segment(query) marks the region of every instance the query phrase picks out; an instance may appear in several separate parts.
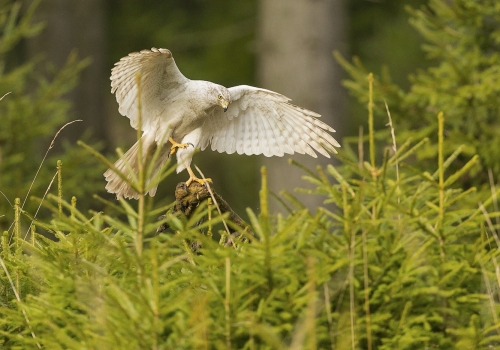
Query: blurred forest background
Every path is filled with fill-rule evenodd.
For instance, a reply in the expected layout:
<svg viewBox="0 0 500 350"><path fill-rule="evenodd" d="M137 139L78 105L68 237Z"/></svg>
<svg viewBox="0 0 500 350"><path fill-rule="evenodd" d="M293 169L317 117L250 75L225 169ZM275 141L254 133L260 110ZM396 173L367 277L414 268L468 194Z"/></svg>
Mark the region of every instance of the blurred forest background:
<svg viewBox="0 0 500 350"><path fill-rule="evenodd" d="M421 50L422 38L409 23L405 6L419 6L425 2L421 0L348 1L334 0L317 1L257 0L220 1L216 4L200 0L161 1L157 0L134 1L126 0L46 0L42 1L2 1L2 19L8 22L10 5L15 3L20 15L33 12L32 28L10 40L2 51L4 72L18 71L17 75L0 82L0 93L13 92L4 100L0 109L20 108L21 95L25 94L24 108L31 108L30 116L3 122L0 141L1 170L0 187L6 198L0 198L2 213L6 212L15 197L25 198L41 160L57 130L66 122L77 119L83 120L66 127L58 137L29 194L42 197L54 173L56 159L62 159L67 188L83 203L90 200L89 193L97 193L111 199L104 191L103 165L92 158L86 157L75 145L78 139L85 140L113 158L116 146L126 150L133 144L136 135L127 118L119 115L115 98L110 92L109 74L114 63L131 52L153 47L165 47L171 50L181 71L189 78L208 80L227 86L246 84L275 90L293 99L295 103L321 113L325 121L337 130L336 138L340 141L343 136L358 134L359 125L366 124L366 107L353 102L341 85L343 70L333 57L333 51L339 51L346 57L359 56L369 69L379 73L383 65L390 66L392 80L404 88L409 86L407 75L416 69L428 65ZM288 164L288 157L266 159L262 156L243 156L220 154L208 150L195 156L194 161L206 175L214 178L216 189L240 212L257 205L259 165L266 164L270 169L270 191L275 192L307 186L300 178L305 172ZM161 183L156 201L171 202L175 184L186 179L185 173ZM310 168L331 163L331 159L293 156L297 160ZM322 203L323 199L310 196L301 198L311 209ZM37 110L34 104L52 98L51 109ZM0 216L0 225L4 230L11 220ZM281 208L274 201L274 210Z"/></svg>

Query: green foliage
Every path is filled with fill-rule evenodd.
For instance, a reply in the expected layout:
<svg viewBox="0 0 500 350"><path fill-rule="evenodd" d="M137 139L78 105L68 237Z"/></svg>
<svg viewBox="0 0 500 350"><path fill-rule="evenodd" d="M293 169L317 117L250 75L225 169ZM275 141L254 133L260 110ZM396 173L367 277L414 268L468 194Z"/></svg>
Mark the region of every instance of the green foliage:
<svg viewBox="0 0 500 350"><path fill-rule="evenodd" d="M440 111L445 111L447 118L445 153L450 154L463 144L463 156L459 157L452 167L455 171L476 153L480 156L480 167L476 167L471 174L460 179L460 183L465 187L473 185L480 186L488 183L488 169L492 169L495 174L500 173L500 150L492 145L500 144L500 128L498 106L500 95L500 53L500 6L498 1L440 0L430 0L429 5L417 10L408 8L411 15L410 22L424 38L426 42L423 48L433 63L433 67L418 71L410 76L411 86L407 92L391 81L387 71L382 72L381 76L375 79L375 91L376 113L382 117L385 113L384 99L386 100L395 121L398 139L405 140L412 136L436 138L438 125L434 116ZM367 74L360 61L356 59L351 64L337 54L337 58L351 76L351 80L345 82L345 86L362 102L366 102L367 90L368 86L365 78ZM419 159L432 160L436 155L436 149L430 145L421 149L417 154Z"/></svg>
<svg viewBox="0 0 500 350"><path fill-rule="evenodd" d="M70 55L64 67L58 71L51 65L41 65L41 57L33 57L26 61L16 61L22 40L36 35L42 28L41 24L32 24L32 16L39 1L34 1L27 8L23 8L19 2L3 1L0 5L0 95L8 93L0 102L0 112L2 123L0 130L0 201L0 231L7 230L13 221L12 208L14 198L25 198L31 189L30 193L42 196L54 173L42 166L37 181L33 181L46 150L52 147L51 141L59 130L69 118L68 113L70 104L62 97L76 85L79 72L88 64L87 60L79 60L74 52ZM66 188L78 195L84 194L78 189L91 187L95 190L95 186L89 186L100 172L94 163L86 167L85 182L81 181L81 172L78 168L84 166L86 158L81 150L66 144L66 153L61 158L63 162L75 166L66 168L65 173L68 177ZM35 213L36 204L27 200L25 209ZM49 158L50 162L55 163L55 158ZM67 127L79 127L75 124Z"/></svg>
<svg viewBox="0 0 500 350"><path fill-rule="evenodd" d="M305 179L317 187L309 195L322 195L328 208L319 208L313 215L288 193L282 193L290 210L287 216L271 217L268 212L265 169L262 174L259 211L247 210L255 237L245 243L235 238L232 245L226 232L220 231L221 243L202 232L223 220L214 210L211 221L198 222L212 210L202 204L190 218L168 214L162 223L155 220L170 207L155 207L144 195L149 189L145 182L154 160L139 158L140 172L130 182L140 195L138 202L121 201L105 212L87 211L74 197L69 203L63 162L63 177L56 177L58 195L49 194L42 204L53 213L52 220L36 219L29 240L24 240L23 219L31 223L32 211L20 209L21 201L17 199L11 212L13 240L6 234L2 236L0 258L0 348L93 349L181 349L204 348L265 349L424 349L483 349L500 347L499 305L500 281L498 258L500 254L498 192L493 185L490 194L478 193L464 181L489 154L472 154L470 140L464 137L458 142L464 121L441 84L439 91L423 89L439 82L432 80L407 94L387 81L376 79L343 61L356 80L347 84L368 104L369 134L359 140L346 139L339 157L341 165L307 172ZM397 144L385 131L375 132L376 119L381 120L384 96L398 121L396 135L405 141ZM487 9L487 3L433 1L434 11L444 17L440 5ZM418 115L429 124L427 128L402 120L402 112ZM492 102L487 98L475 106L488 115ZM156 227L165 222L173 232L156 235ZM83 143L83 147L112 168L111 162ZM187 242L200 241L203 247L195 255ZM450 31L456 11L447 18L445 31ZM393 143L391 148L377 153L379 143ZM168 163L157 181L173 172ZM419 73L418 77L432 76L439 68ZM58 241L44 239L42 232L51 232ZM445 100L450 111L438 112ZM416 168L414 157L427 160ZM367 142L369 162L363 160ZM454 101L466 111L462 100Z"/></svg>
<svg viewBox="0 0 500 350"><path fill-rule="evenodd" d="M411 349L432 348L481 349L500 345L498 306L500 279L496 273L500 242L491 221L500 213L487 213L496 203L499 190L478 208L468 206L464 200L476 189L463 190L453 188L454 183L478 161L475 156L461 169L445 177L459 153L444 157L444 120L442 112L438 117L437 157L434 168L424 172L402 163L429 142L405 143L392 156L386 151L382 162L377 163L374 156L367 163L347 144L340 156L343 165L309 172L305 179L317 186L313 194L325 196L325 203L335 204L335 211L319 208L315 216L285 193L293 208L287 216L270 217L267 210L267 190L265 170L262 179L260 214L248 209L254 236L249 243L223 244L200 232L223 219L213 212L211 221L196 225L209 209L203 204L190 219L168 214L165 221L174 232L156 235L156 217L169 208L151 208L145 200L147 175L154 161L140 158L141 171L131 183L140 195L139 202L122 201L114 207L123 214L121 218L99 212L85 213L59 196L49 195L43 204L55 214L50 222L36 221L37 227L52 232L59 241L48 241L35 232L29 242L17 237L10 244L6 237L2 244L2 286L0 292L0 343L6 348L40 346L44 348L117 349L129 348L160 349L223 348L247 349L324 348ZM194 254L187 243L193 239L202 243L200 254ZM89 147L82 145L108 165L112 164ZM376 147L372 131L368 136L371 147ZM19 302L12 291L19 291ZM163 170L167 176L174 168Z"/></svg>

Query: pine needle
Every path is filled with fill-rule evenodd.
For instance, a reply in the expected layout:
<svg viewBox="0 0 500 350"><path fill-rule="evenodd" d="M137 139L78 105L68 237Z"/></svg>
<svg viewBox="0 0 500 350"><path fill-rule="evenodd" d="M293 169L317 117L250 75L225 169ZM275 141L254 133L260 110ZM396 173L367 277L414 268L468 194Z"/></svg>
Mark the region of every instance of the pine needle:
<svg viewBox="0 0 500 350"><path fill-rule="evenodd" d="M5 273L8 278L9 282L17 300L18 301L25 319L28 327L30 330L32 336L36 343L39 349L41 346L36 339L36 335L32 329L31 325L27 316L27 314L23 307L21 306L21 302L17 289L16 289L9 273L4 262L4 261L0 255L0 263Z"/></svg>

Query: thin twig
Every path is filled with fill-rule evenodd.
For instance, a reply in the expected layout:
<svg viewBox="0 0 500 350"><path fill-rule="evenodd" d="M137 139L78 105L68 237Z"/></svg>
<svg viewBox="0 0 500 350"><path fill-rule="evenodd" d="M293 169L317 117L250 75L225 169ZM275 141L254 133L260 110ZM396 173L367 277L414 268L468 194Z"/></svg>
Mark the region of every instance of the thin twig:
<svg viewBox="0 0 500 350"><path fill-rule="evenodd" d="M332 350L336 349L335 348L334 342L333 321L331 310L330 295L329 288L327 282L323 282L324 291L324 295L325 307L326 311L329 330L330 339Z"/></svg>
<svg viewBox="0 0 500 350"><path fill-rule="evenodd" d="M353 286L354 280L354 254L355 242L354 233L351 227L351 231L350 256L349 276L350 298L350 305L351 339L351 344L352 350L355 350L355 333L354 326L355 328L354 321L354 284Z"/></svg>
<svg viewBox="0 0 500 350"><path fill-rule="evenodd" d="M384 100L385 105L389 121L390 122L386 125L390 127L391 131L391 135L393 143L393 150L396 156L397 154L397 147L395 133L389 108L387 102ZM395 161L396 169L396 177L398 185L397 186L399 189L399 166L397 156L396 157ZM400 204L400 200L399 191L398 189L398 204ZM398 218L400 218L400 214L398 214Z"/></svg>
<svg viewBox="0 0 500 350"><path fill-rule="evenodd" d="M230 307L230 271L231 267L230 262L230 258L226 256L226 292L224 306L225 306L225 310L226 332L226 343L227 349L231 349L231 340Z"/></svg>
<svg viewBox="0 0 500 350"><path fill-rule="evenodd" d="M232 239L230 231L225 221L222 216L222 213L209 184L201 170L195 164L195 167L202 177L203 181L204 180L208 190L214 203L215 204L219 214L220 215L225 228L228 234L228 237L231 243L236 250L236 245Z"/></svg>
<svg viewBox="0 0 500 350"><path fill-rule="evenodd" d="M0 101L4 99L3 98L10 94L12 92L8 92L4 94L0 99Z"/></svg>
<svg viewBox="0 0 500 350"><path fill-rule="evenodd" d="M498 318L494 299L492 290L489 279L487 273L487 272L483 263L480 256L476 256L481 266L481 268L485 282L489 299L491 311L495 326L495 330L500 337L500 331L498 327Z"/></svg>
<svg viewBox="0 0 500 350"><path fill-rule="evenodd" d="M367 340L368 350L372 350L371 324L370 306L369 295L368 266L367 249L367 245L366 230L363 227L362 230L363 266L363 272L365 305L366 322L367 334Z"/></svg>
<svg viewBox="0 0 500 350"><path fill-rule="evenodd" d="M369 117L369 138L370 152L371 170L373 174L376 174L375 165L375 152L374 137L373 114L373 105L374 107L373 98L373 83L374 79L373 77L373 73L370 73L368 77L369 87L369 101L368 105Z"/></svg>
<svg viewBox="0 0 500 350"><path fill-rule="evenodd" d="M46 190L38 207L33 217L33 219L35 219L41 207L43 202L55 179L58 174L58 172L56 172L53 177ZM27 237L33 224L33 220L32 220L26 234L24 238L25 241Z"/></svg>
<svg viewBox="0 0 500 350"><path fill-rule="evenodd" d="M343 198L344 222L344 229L346 233L349 232L350 234L350 241L346 248L347 248L349 255L349 271L348 275L349 285L349 292L350 316L351 346L352 350L355 350L355 341L354 318L354 267L355 233L352 226L349 209L347 203L346 188L343 184L342 189Z"/></svg>
<svg viewBox="0 0 500 350"><path fill-rule="evenodd" d="M497 250L500 250L500 242L499 240L496 232L486 210L481 202L479 202L479 206L483 214L495 240L497 244ZM500 289L500 268L497 261L496 256L493 256L492 259L495 269L495 273L497 280L497 282ZM492 248L490 243L490 239L488 234L486 230L487 239L491 250Z"/></svg>
<svg viewBox="0 0 500 350"><path fill-rule="evenodd" d="M491 220L488 215L488 213L485 208L481 202L478 203L480 209L482 212L488 225L497 244L497 249L500 249L500 240L495 230Z"/></svg>
<svg viewBox="0 0 500 350"><path fill-rule="evenodd" d="M363 140L363 127L361 124L359 127L358 147L358 165L360 170L364 169L363 168L364 155Z"/></svg>
<svg viewBox="0 0 500 350"><path fill-rule="evenodd" d="M491 192L492 190L492 195L495 213L499 211L497 198L496 193L496 188L494 180L493 175L491 168L487 170L489 171L488 172L489 177ZM497 215L495 219L496 219L497 227L500 227L500 219Z"/></svg>
<svg viewBox="0 0 500 350"><path fill-rule="evenodd" d="M71 124L83 120L74 120L72 121L67 123L60 128L55 135L50 144L36 172L33 180L29 188L22 205L20 210L23 210L25 204L33 186L36 179L47 156L50 150L54 147L55 141L60 132L67 126ZM9 227L8 232L13 227L14 223L13 221Z"/></svg>
<svg viewBox="0 0 500 350"><path fill-rule="evenodd" d="M55 141L57 137L64 128L69 125L76 122L83 121L81 120L74 120L72 121L67 123L60 128L55 135L48 148L37 171L33 180L29 188L25 198L21 207L21 209L23 209L27 199L36 179L41 168L47 156L49 151L54 147Z"/></svg>
<svg viewBox="0 0 500 350"><path fill-rule="evenodd" d="M443 112L438 112L438 149L439 183L439 205L438 222L436 223L440 248L440 253L443 264L445 260L445 255L443 246L444 244L444 228L443 228L445 212L444 201L444 188L445 190L444 181L444 120L444 116Z"/></svg>
<svg viewBox="0 0 500 350"><path fill-rule="evenodd" d="M13 207L12 203L10 201L6 195L1 191L0 190L0 194L4 195L3 196L8 202L11 207Z"/></svg>

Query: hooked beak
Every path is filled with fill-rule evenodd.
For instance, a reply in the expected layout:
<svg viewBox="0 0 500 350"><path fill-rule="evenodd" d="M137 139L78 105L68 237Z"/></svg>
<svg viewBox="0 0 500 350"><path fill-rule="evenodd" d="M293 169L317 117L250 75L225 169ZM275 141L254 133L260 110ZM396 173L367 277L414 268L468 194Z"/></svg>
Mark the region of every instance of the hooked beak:
<svg viewBox="0 0 500 350"><path fill-rule="evenodd" d="M225 113L228 109L228 107L229 103L225 101L221 103L221 105Z"/></svg>

